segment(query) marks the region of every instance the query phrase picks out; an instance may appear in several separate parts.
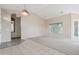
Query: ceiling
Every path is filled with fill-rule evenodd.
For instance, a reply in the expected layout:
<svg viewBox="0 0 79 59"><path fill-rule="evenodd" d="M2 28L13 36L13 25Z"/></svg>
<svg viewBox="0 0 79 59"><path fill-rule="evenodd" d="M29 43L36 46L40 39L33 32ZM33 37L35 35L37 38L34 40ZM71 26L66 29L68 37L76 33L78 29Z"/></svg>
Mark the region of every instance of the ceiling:
<svg viewBox="0 0 79 59"><path fill-rule="evenodd" d="M51 18L65 14L70 13L79 13L79 4L26 4L25 7L30 13L41 17L42 18L46 19ZM4 8L12 10L21 11L24 7L24 5L22 4L1 4L0 7L3 8Z"/></svg>

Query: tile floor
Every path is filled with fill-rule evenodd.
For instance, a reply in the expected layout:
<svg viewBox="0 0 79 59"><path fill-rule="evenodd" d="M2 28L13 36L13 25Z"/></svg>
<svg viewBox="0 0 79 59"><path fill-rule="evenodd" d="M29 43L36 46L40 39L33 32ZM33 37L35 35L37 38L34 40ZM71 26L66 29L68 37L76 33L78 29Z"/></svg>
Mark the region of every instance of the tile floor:
<svg viewBox="0 0 79 59"><path fill-rule="evenodd" d="M17 38L15 39L11 39L13 40L9 42L1 43L0 48L1 49L10 47L18 45L22 43L23 42L25 41L20 39L21 38Z"/></svg>
<svg viewBox="0 0 79 59"><path fill-rule="evenodd" d="M21 40L15 39L10 42L2 43L0 46L0 55L64 55L64 54L54 49L52 49L48 47L33 41L28 39L24 40Z"/></svg>

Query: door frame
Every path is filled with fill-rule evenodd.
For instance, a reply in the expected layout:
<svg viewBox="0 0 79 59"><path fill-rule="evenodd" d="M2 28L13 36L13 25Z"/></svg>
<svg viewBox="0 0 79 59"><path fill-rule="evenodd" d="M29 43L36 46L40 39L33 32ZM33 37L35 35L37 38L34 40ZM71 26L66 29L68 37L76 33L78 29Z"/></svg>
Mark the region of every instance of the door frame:
<svg viewBox="0 0 79 59"><path fill-rule="evenodd" d="M78 21L78 29L79 27L79 19L72 19L71 22L71 39L79 39L79 28L78 31L78 37L76 36L74 36L74 21Z"/></svg>

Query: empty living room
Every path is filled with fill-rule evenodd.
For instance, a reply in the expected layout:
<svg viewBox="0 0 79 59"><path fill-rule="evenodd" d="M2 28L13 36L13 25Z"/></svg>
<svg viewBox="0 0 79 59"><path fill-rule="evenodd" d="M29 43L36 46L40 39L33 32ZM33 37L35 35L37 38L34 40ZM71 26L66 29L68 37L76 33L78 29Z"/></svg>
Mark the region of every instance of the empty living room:
<svg viewBox="0 0 79 59"><path fill-rule="evenodd" d="M0 55L79 55L79 4L0 4Z"/></svg>

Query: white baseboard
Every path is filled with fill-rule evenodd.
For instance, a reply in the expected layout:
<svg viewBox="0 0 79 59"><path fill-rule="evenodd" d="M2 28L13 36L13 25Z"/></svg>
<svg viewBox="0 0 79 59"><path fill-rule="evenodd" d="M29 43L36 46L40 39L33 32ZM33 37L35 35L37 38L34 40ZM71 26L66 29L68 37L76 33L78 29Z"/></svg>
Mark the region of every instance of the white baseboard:
<svg viewBox="0 0 79 59"><path fill-rule="evenodd" d="M37 37L44 36L42 35L33 35L35 36L30 36L25 38L21 38L25 40L26 39Z"/></svg>

